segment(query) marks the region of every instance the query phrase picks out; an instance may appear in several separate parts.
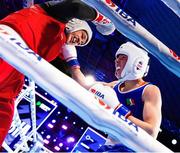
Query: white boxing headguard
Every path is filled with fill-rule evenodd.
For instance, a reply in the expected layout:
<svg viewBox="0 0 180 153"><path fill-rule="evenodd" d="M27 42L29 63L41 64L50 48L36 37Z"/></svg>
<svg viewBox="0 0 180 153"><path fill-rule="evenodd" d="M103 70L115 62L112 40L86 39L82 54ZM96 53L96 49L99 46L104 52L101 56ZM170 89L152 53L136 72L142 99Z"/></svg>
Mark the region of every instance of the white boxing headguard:
<svg viewBox="0 0 180 153"><path fill-rule="evenodd" d="M128 58L124 68L122 71L120 78L118 78L118 79L126 81L127 80L135 80L143 77L147 75L149 68L149 57L146 51L141 48L138 47L134 44L130 42L125 42L127 43L122 44L118 50L117 51L115 56L117 57L120 53L121 54L127 55Z"/></svg>
<svg viewBox="0 0 180 153"><path fill-rule="evenodd" d="M88 39L86 43L84 45L80 45L83 46L87 45L90 41L92 37L92 31L90 27L86 21L83 21L79 19L74 18L70 20L66 25L66 31L67 33L71 33L79 30L83 30L86 31L87 35L88 35Z"/></svg>

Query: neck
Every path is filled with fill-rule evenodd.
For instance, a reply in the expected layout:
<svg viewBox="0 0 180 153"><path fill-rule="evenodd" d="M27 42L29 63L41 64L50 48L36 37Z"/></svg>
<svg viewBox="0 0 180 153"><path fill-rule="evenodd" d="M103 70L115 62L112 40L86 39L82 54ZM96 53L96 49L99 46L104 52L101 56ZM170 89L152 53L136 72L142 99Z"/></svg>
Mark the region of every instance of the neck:
<svg viewBox="0 0 180 153"><path fill-rule="evenodd" d="M144 84L146 82L142 79L138 79L136 80L128 80L124 82L124 85L121 89L121 91L128 91L138 87Z"/></svg>

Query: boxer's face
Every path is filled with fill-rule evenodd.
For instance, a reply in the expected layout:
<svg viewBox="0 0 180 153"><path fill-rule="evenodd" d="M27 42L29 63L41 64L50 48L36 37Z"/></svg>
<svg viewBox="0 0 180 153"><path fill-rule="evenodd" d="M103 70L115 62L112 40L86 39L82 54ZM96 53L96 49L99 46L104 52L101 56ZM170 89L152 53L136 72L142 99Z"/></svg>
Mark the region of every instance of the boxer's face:
<svg viewBox="0 0 180 153"><path fill-rule="evenodd" d="M128 58L128 56L123 54L120 54L116 57L115 62L115 68L116 68L115 72L115 76L119 79L121 78L121 74L124 68Z"/></svg>
<svg viewBox="0 0 180 153"><path fill-rule="evenodd" d="M80 46L85 44L88 40L88 36L86 32L86 31L83 30L80 30L67 34L67 39L66 44L71 45Z"/></svg>

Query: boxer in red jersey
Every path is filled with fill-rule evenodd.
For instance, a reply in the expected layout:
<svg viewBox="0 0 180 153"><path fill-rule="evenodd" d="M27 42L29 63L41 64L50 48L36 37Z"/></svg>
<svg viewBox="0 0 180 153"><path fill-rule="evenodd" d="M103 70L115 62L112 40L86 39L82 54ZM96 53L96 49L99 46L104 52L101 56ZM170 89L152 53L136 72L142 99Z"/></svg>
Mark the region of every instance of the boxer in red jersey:
<svg viewBox="0 0 180 153"><path fill-rule="evenodd" d="M83 46L88 44L92 36L92 32L90 28L87 23L82 20L92 21L99 26L98 29L103 29L99 32L105 32L104 35L112 33L115 29L114 25L107 19L101 15L93 8L89 6L78 0L65 0L58 2L51 1L44 3L35 5L28 8L23 9L11 14L0 21L0 33L7 32L15 36L24 43L36 53L38 54L49 62L53 60L58 56L65 59L71 68L72 77L82 85L85 86L84 81L80 81L85 78L80 69L76 56L76 50L74 46ZM24 81L24 75L19 72L3 60L0 57L0 146L1 146L7 134L11 124L14 112L14 100L22 88ZM110 30L103 30L104 27ZM103 22L106 20L108 22Z"/></svg>

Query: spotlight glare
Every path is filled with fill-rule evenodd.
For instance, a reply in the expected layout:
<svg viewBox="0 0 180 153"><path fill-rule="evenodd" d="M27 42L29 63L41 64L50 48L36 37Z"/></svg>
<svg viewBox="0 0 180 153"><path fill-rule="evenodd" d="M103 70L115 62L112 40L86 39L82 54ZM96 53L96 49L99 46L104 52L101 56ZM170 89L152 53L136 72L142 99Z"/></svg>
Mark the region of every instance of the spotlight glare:
<svg viewBox="0 0 180 153"><path fill-rule="evenodd" d="M53 118L52 123L56 123L56 120L54 119Z"/></svg>
<svg viewBox="0 0 180 153"><path fill-rule="evenodd" d="M68 137L67 140L68 143L71 143L75 141L76 140L72 137Z"/></svg>
<svg viewBox="0 0 180 153"><path fill-rule="evenodd" d="M49 139L52 137L49 135L47 135L46 138Z"/></svg>
<svg viewBox="0 0 180 153"><path fill-rule="evenodd" d="M57 146L55 146L54 149L58 151L61 149Z"/></svg>
<svg viewBox="0 0 180 153"><path fill-rule="evenodd" d="M68 127L66 125L62 125L62 128L65 130L67 130Z"/></svg>
<svg viewBox="0 0 180 153"><path fill-rule="evenodd" d="M95 81L94 77L90 75L87 75L85 78L86 84L88 85L92 85Z"/></svg>
<svg viewBox="0 0 180 153"><path fill-rule="evenodd" d="M53 128L54 126L50 123L49 122L48 127Z"/></svg>
<svg viewBox="0 0 180 153"><path fill-rule="evenodd" d="M66 150L69 150L69 147L66 147Z"/></svg>
<svg viewBox="0 0 180 153"><path fill-rule="evenodd" d="M62 147L63 145L63 143L59 143L59 146Z"/></svg>
<svg viewBox="0 0 180 153"><path fill-rule="evenodd" d="M42 141L46 144L49 144L49 141L46 139L45 139Z"/></svg>
<svg viewBox="0 0 180 153"><path fill-rule="evenodd" d="M177 140L175 139L173 139L172 142L173 145L176 145L177 144Z"/></svg>

